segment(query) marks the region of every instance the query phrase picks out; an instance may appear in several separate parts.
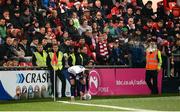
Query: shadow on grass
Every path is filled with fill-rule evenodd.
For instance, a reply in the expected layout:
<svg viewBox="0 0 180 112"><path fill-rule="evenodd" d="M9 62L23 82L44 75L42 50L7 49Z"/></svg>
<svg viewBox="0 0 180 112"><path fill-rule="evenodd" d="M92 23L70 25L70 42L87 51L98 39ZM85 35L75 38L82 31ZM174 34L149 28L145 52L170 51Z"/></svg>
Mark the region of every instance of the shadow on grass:
<svg viewBox="0 0 180 112"><path fill-rule="evenodd" d="M21 103L27 103L40 102L54 102L54 99L52 98L38 98L34 99L27 99L13 100L0 100L0 104L8 104ZM66 101L70 98L57 98L57 100L61 100Z"/></svg>

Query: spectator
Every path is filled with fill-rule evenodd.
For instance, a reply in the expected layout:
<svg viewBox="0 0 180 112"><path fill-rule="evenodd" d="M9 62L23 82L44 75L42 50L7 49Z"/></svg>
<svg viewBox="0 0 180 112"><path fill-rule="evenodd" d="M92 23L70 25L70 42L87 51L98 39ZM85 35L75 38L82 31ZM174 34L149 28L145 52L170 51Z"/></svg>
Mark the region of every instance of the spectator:
<svg viewBox="0 0 180 112"><path fill-rule="evenodd" d="M18 40L17 39L13 39L12 48L11 47L12 53L12 58L19 59L24 59L25 55L25 52L20 48L18 44Z"/></svg>
<svg viewBox="0 0 180 112"><path fill-rule="evenodd" d="M137 8L135 9L136 11L135 10L134 20L136 21L141 20L142 22L141 9L142 8Z"/></svg>
<svg viewBox="0 0 180 112"><path fill-rule="evenodd" d="M48 8L49 6L49 0L41 0L41 4L42 8L43 8L47 10L50 8Z"/></svg>
<svg viewBox="0 0 180 112"><path fill-rule="evenodd" d="M94 58L92 50L93 52L94 49L92 45L92 42L91 43L91 45L88 45L85 38L82 37L82 39L81 37L77 45L76 46L80 48L84 46L87 48L87 53L89 57L93 57ZM89 37L85 37L90 39L89 41L91 41L91 40Z"/></svg>
<svg viewBox="0 0 180 112"><path fill-rule="evenodd" d="M48 17L50 18L48 18L52 28L56 28L58 26L62 26L62 24L60 18L59 19L58 14L56 10L52 10L52 12L51 10L52 15Z"/></svg>
<svg viewBox="0 0 180 112"><path fill-rule="evenodd" d="M61 44L62 43L67 39L71 39L71 37L69 37L69 33L66 31L64 31L62 35L58 38L57 37L58 42L59 40Z"/></svg>
<svg viewBox="0 0 180 112"><path fill-rule="evenodd" d="M101 34L99 37L99 39L98 44L96 49L97 51L96 50L97 56L98 64L102 65L106 65L109 57L109 54L107 46L107 35L105 34Z"/></svg>
<svg viewBox="0 0 180 112"><path fill-rule="evenodd" d="M88 21L86 20L82 21L82 25L81 23L79 30L79 34L82 35L82 33L88 31L92 32L92 27L88 25Z"/></svg>
<svg viewBox="0 0 180 112"><path fill-rule="evenodd" d="M109 64L114 65L124 65L125 64L123 58L123 53L121 52L123 52L119 45L119 41L117 39L114 43L113 41L113 48L111 53L109 57Z"/></svg>
<svg viewBox="0 0 180 112"><path fill-rule="evenodd" d="M124 17L124 21L127 25L129 18L134 18L133 8L132 10L132 8L128 8L127 11L127 15L126 13Z"/></svg>
<svg viewBox="0 0 180 112"><path fill-rule="evenodd" d="M27 37L23 37L19 43L20 50L21 48L24 52L26 54L24 55L28 57L33 55L32 54L32 53L30 49L30 46L29 46L27 41L29 41L25 38Z"/></svg>
<svg viewBox="0 0 180 112"><path fill-rule="evenodd" d="M48 28L46 33L45 36L46 40L47 38L48 43L52 43L52 39L56 39L56 36L52 30L52 28Z"/></svg>
<svg viewBox="0 0 180 112"><path fill-rule="evenodd" d="M100 32L104 32L103 31L105 20L104 20L100 11L99 10L96 14L95 19L94 17L94 22L96 22L98 27L100 31Z"/></svg>
<svg viewBox="0 0 180 112"><path fill-rule="evenodd" d="M104 33L105 31L108 35L108 39L110 43L111 42L117 39L117 34L115 30L116 29L114 23L113 25L113 21L111 19L106 27L104 27Z"/></svg>
<svg viewBox="0 0 180 112"><path fill-rule="evenodd" d="M56 9L58 13L58 16L62 22L62 23L65 28L66 24L65 25L67 18L69 18L70 14L68 12L68 8L66 3L60 2L59 1L58 5L57 9Z"/></svg>
<svg viewBox="0 0 180 112"><path fill-rule="evenodd" d="M37 47L37 51L35 52L34 53L32 57L32 62L33 66L46 67L46 64L47 54L45 50L43 50L43 48L42 44L38 44Z"/></svg>
<svg viewBox="0 0 180 112"><path fill-rule="evenodd" d="M134 19L133 18L129 18L128 20L127 27L129 29L129 33L133 33L136 27L135 28Z"/></svg>
<svg viewBox="0 0 180 112"><path fill-rule="evenodd" d="M57 7L56 0L49 0L49 8L50 10L58 8Z"/></svg>
<svg viewBox="0 0 180 112"><path fill-rule="evenodd" d="M71 10L73 11L71 12L76 12L78 17L82 18L81 17L83 12L82 6L81 8L81 3L78 1L74 3L74 5Z"/></svg>
<svg viewBox="0 0 180 112"><path fill-rule="evenodd" d="M4 9L3 4L4 6L4 1L2 0L0 2L0 13L1 15Z"/></svg>
<svg viewBox="0 0 180 112"><path fill-rule="evenodd" d="M180 72L179 68L180 64L180 40L179 38L176 42L176 44L173 51L173 55L172 62L173 60L172 64L174 64L174 73L172 73L172 77L176 77L180 78Z"/></svg>
<svg viewBox="0 0 180 112"><path fill-rule="evenodd" d="M115 30L117 34L118 38L122 33L122 29L124 26L125 25L123 20L121 20L123 19L119 20L117 27Z"/></svg>
<svg viewBox="0 0 180 112"><path fill-rule="evenodd" d="M152 27L153 23L151 19L149 19L143 27L143 35L146 36L147 34L151 34L152 36L153 32L153 25Z"/></svg>
<svg viewBox="0 0 180 112"><path fill-rule="evenodd" d="M104 8L103 8L100 0L96 0L95 3L95 12L100 12L101 13L103 18L105 17L105 13Z"/></svg>
<svg viewBox="0 0 180 112"><path fill-rule="evenodd" d="M47 45L49 45L46 38L42 39L42 42L41 42L43 46L43 48L47 53L49 46Z"/></svg>
<svg viewBox="0 0 180 112"><path fill-rule="evenodd" d="M96 22L93 22L92 25L92 32L95 31L93 32L98 32L99 30L99 28Z"/></svg>
<svg viewBox="0 0 180 112"><path fill-rule="evenodd" d="M33 40L30 45L31 52L33 53L37 50L37 46L39 42L37 38L33 38Z"/></svg>
<svg viewBox="0 0 180 112"><path fill-rule="evenodd" d="M132 62L132 67L143 68L144 66L145 58L145 54L144 56L145 52L144 53L145 49L144 46L139 42L141 41L134 40L134 42L133 40L131 44L133 45L130 45L131 60L132 61L131 64Z"/></svg>
<svg viewBox="0 0 180 112"><path fill-rule="evenodd" d="M2 14L6 22L6 23L10 23L11 15L10 17L10 12L8 10L4 10L3 14Z"/></svg>
<svg viewBox="0 0 180 112"><path fill-rule="evenodd" d="M45 37L45 32L46 34L45 27L40 27L39 31L36 31L34 36L40 41L38 42L42 42L42 41Z"/></svg>
<svg viewBox="0 0 180 112"><path fill-rule="evenodd" d="M26 31L30 25L30 24L32 20L32 16L31 16L29 8L26 8L24 11L23 15L20 17L21 25L24 29L25 28Z"/></svg>
<svg viewBox="0 0 180 112"><path fill-rule="evenodd" d="M80 24L79 19L76 12L73 12L72 15L73 26L77 29L81 28L80 27Z"/></svg>
<svg viewBox="0 0 180 112"><path fill-rule="evenodd" d="M93 61L94 63L93 58L89 57L87 50L87 47L86 46L82 46L80 49L80 52L83 58L83 66L90 65L92 61L93 64Z"/></svg>
<svg viewBox="0 0 180 112"><path fill-rule="evenodd" d="M11 51L12 47L13 39L11 37L7 37L4 45L3 43L0 47L0 55L1 53L0 57L0 61L3 62L4 60L8 60L8 59L12 58L12 49Z"/></svg>
<svg viewBox="0 0 180 112"><path fill-rule="evenodd" d="M71 49L71 53L68 59L68 64L70 67L76 65L83 65L83 57L80 53L80 48L78 47L74 47Z"/></svg>
<svg viewBox="0 0 180 112"><path fill-rule="evenodd" d="M16 28L20 29L22 27L21 24L20 17L20 13L19 9L15 9L14 12L13 17L12 15L11 23L13 24L14 28Z"/></svg>
<svg viewBox="0 0 180 112"><path fill-rule="evenodd" d="M121 16L123 15L121 15L122 13L121 12L123 11L121 10L120 3L118 2L115 3L115 6L111 9L111 12L110 15L109 14L110 18L112 18L113 19L113 22L118 19L119 16L120 17L120 14ZM111 17L112 16L112 17Z"/></svg>
<svg viewBox="0 0 180 112"><path fill-rule="evenodd" d="M61 38L64 32L62 31L62 27L61 26L57 26L54 31L55 35L56 35L56 39L61 42L62 42L62 38Z"/></svg>
<svg viewBox="0 0 180 112"><path fill-rule="evenodd" d="M70 43L71 40L67 38L67 40L66 38L62 44L61 44L59 48L62 53L63 51L64 55L65 53L69 54L70 53L71 41Z"/></svg>
<svg viewBox="0 0 180 112"><path fill-rule="evenodd" d="M0 32L1 44L3 44L5 42L7 33L6 34L7 29L5 20L2 16L0 19Z"/></svg>
<svg viewBox="0 0 180 112"><path fill-rule="evenodd" d="M6 0L5 3L4 8L9 11L10 11L10 16L14 15L13 14L14 4L13 6L12 0Z"/></svg>
<svg viewBox="0 0 180 112"><path fill-rule="evenodd" d="M75 41L79 40L79 37L80 35L77 28L73 26L75 25L74 24L73 19L71 19L68 21L68 25L67 30L69 34L69 35L73 41Z"/></svg>
<svg viewBox="0 0 180 112"><path fill-rule="evenodd" d="M146 1L148 2L144 5L146 6L143 6L142 11L141 10L143 18L146 19L144 18L151 19L155 19L154 13L152 7L152 1Z"/></svg>

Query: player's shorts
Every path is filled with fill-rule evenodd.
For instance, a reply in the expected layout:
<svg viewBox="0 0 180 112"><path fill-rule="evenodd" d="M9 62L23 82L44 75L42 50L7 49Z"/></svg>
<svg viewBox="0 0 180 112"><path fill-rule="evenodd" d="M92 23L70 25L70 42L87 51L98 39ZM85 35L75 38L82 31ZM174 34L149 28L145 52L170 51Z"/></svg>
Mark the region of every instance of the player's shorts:
<svg viewBox="0 0 180 112"><path fill-rule="evenodd" d="M76 77L74 74L70 73L69 80L73 80L72 79L76 80L80 80L84 78L83 73L84 72L80 72L82 73L76 74Z"/></svg>
<svg viewBox="0 0 180 112"><path fill-rule="evenodd" d="M76 77L74 74L70 73L69 74L69 80L70 80L74 79L75 81Z"/></svg>

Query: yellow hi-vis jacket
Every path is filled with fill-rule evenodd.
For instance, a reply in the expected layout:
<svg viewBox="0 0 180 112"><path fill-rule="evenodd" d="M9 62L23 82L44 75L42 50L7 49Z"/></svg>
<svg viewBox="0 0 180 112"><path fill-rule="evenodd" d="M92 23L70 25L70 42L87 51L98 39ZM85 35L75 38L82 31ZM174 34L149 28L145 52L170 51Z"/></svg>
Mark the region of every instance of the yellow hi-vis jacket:
<svg viewBox="0 0 180 112"><path fill-rule="evenodd" d="M34 54L36 58L36 62L37 66L42 67L46 67L47 66L46 63L47 54L46 51L43 50L43 56L38 52L34 52Z"/></svg>
<svg viewBox="0 0 180 112"><path fill-rule="evenodd" d="M55 71L57 70L61 70L63 68L62 61L63 57L63 53L62 52L58 52L57 62L58 60L57 64L54 64L53 61L53 57L54 53L53 52L49 52L49 54L51 61L51 65Z"/></svg>
<svg viewBox="0 0 180 112"><path fill-rule="evenodd" d="M73 52L70 56L72 59L72 65L74 66L76 63L76 58L74 53ZM83 57L80 53L80 57L82 60L83 63Z"/></svg>

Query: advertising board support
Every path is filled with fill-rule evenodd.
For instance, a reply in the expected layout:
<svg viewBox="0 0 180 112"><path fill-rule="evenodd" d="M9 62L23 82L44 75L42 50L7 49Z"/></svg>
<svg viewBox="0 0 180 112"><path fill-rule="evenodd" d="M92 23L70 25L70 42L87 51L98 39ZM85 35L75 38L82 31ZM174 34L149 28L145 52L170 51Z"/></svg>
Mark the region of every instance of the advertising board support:
<svg viewBox="0 0 180 112"><path fill-rule="evenodd" d="M53 85L54 89L53 88L54 92L53 91L54 95L54 103L56 100L56 84L55 86L56 83L55 82L57 81L55 77L56 74L55 74L55 70L52 71L54 71L53 75L55 76L53 76L54 80L54 87Z"/></svg>

